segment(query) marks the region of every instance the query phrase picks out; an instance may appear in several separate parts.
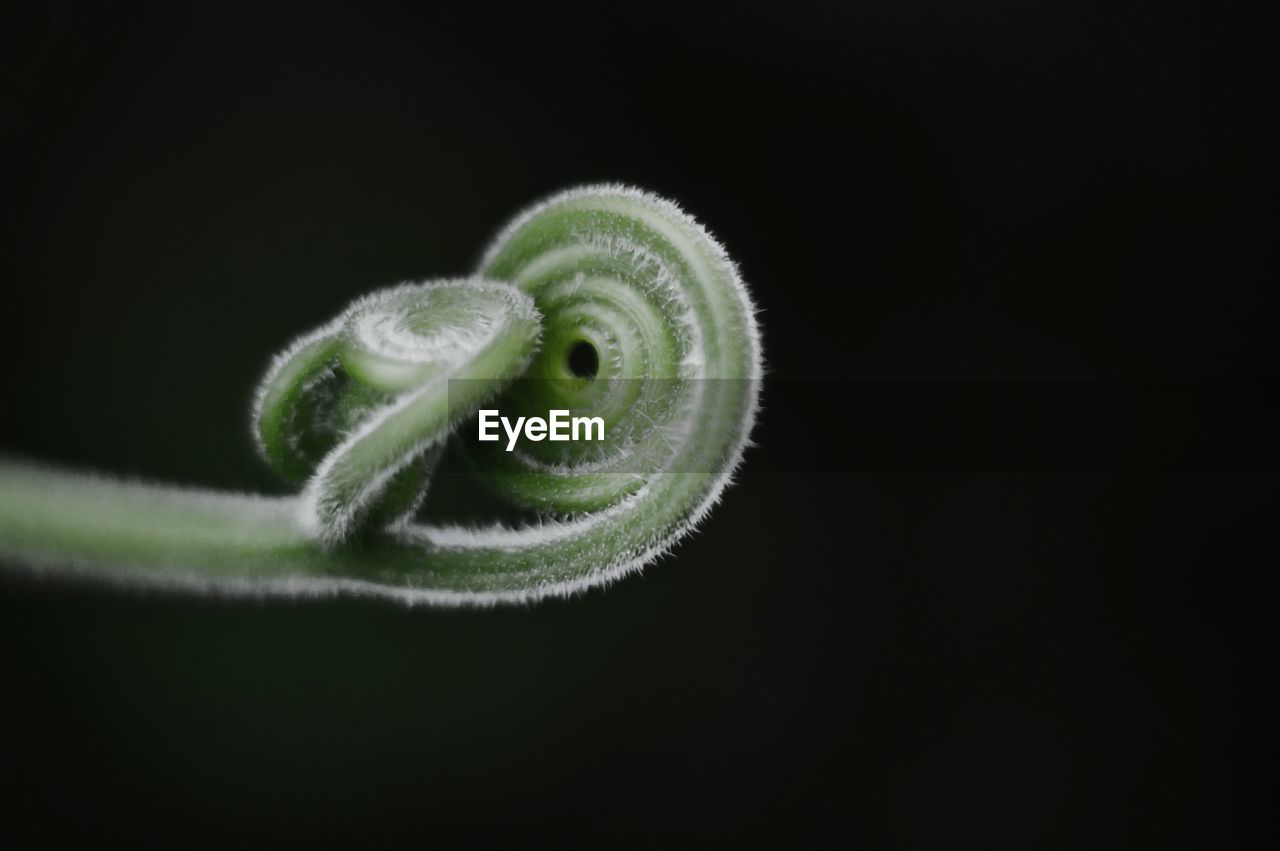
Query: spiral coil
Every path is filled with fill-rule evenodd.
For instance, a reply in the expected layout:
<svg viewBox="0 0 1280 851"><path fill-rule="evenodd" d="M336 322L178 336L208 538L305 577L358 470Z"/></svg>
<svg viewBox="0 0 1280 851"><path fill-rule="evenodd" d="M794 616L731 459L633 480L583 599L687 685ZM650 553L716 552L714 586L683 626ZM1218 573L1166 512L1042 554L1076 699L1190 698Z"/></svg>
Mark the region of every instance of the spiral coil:
<svg viewBox="0 0 1280 851"><path fill-rule="evenodd" d="M732 261L703 227L672 203L626 186L591 186L560 193L517 216L494 240L473 278L403 285L362 297L331 322L294 342L273 361L256 394L253 423L261 453L279 473L303 486L299 498L269 500L119 484L24 470L26 494L0 490L0 550L36 558L76 558L148 580L264 594L351 591L445 604L481 604L567 594L614 580L660 556L705 516L739 465L757 410L762 368L761 340L751 301ZM415 522L434 465L451 433L491 402L517 414L564 408L605 422L603 441L528 444L513 452L472 447L472 468L495 492L539 517L521 526L459 527ZM79 501L91 509L77 522L55 514L51 506ZM574 361L584 350L590 356L587 374Z"/></svg>

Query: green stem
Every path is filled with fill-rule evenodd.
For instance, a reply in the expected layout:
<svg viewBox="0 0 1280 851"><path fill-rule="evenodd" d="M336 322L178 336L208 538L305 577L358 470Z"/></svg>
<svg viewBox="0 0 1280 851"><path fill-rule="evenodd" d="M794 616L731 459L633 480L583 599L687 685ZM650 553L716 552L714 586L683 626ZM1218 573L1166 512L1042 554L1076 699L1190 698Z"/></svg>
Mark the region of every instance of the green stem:
<svg viewBox="0 0 1280 851"><path fill-rule="evenodd" d="M401 287L363 299L332 323L295 343L272 365L259 394L255 417L264 454L282 473L307 480L300 497L270 499L128 483L0 461L0 552L24 563L72 567L131 580L253 594L370 593L441 604L483 604L568 594L614 580L651 562L704 518L739 464L756 412L762 353L752 305L730 259L700 226L671 203L628 188L590 187L559 195L517 217L488 251L478 279ZM505 404L537 411L560 406L598 414L610 424L605 445L537 444L514 453L480 453L474 460L487 481L514 502L544 511L544 522L519 528L450 528L407 522L429 481L427 465L448 433L506 385ZM570 350L586 342L599 353L599 375L583 381L565 373Z"/></svg>

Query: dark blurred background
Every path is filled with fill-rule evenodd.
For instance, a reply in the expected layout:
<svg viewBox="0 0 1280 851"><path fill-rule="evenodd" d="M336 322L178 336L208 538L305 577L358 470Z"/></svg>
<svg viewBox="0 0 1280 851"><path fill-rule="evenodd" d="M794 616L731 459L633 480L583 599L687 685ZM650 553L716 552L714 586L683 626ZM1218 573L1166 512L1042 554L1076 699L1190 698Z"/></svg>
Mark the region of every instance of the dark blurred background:
<svg viewBox="0 0 1280 851"><path fill-rule="evenodd" d="M742 477L700 534L639 577L571 601L495 611L435 611L360 600L233 603L0 574L5 825L148 836L405 834L428 842L442 830L771 831L789 842L812 832L900 848L956 841L1024 847L1241 847L1265 804L1246 772L1261 752L1259 691L1273 660L1257 647L1272 603L1260 580L1277 563L1275 478L1237 469L1196 474L816 473L792 438L801 419L858 416L855 379L1277 379L1275 313L1263 304L1276 270L1276 28L1248 5L881 2L836 9L626 5L437 7L51 4L0 6L0 250L5 381L0 451L121 474L243 490L283 492L253 452L246 419L251 392L271 353L369 289L404 279L466 274L496 226L539 195L582 181L627 181L677 199L727 243L762 307L771 383L823 378L832 390L767 405Z"/></svg>

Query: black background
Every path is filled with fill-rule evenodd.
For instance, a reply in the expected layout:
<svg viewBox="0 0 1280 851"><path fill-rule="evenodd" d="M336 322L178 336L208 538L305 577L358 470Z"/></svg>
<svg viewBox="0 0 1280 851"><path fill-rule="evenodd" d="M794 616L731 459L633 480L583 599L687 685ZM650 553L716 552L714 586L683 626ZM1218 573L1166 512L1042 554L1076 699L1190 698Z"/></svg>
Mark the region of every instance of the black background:
<svg viewBox="0 0 1280 851"><path fill-rule="evenodd" d="M466 274L496 226L539 195L583 181L626 181L677 199L727 243L762 308L771 383L824 379L765 411L742 478L700 533L643 574L605 591L526 609L442 612L367 601L223 602L5 574L0 582L6 825L186 838L257 831L280 839L397 832L429 842L442 830L537 830L829 832L882 845L934 847L953 840L1034 847L1238 847L1252 832L1261 794L1245 771L1260 752L1258 690L1271 669L1256 647L1271 599L1260 585L1275 563L1275 478L1257 475L820 474L798 464L859 410L853 378L1277 378L1274 314L1261 301L1275 274L1275 29L1249 7L895 2L846 9L623 6L420 8L46 5L3 11L3 406L0 451L72 465L228 489L283 492L253 453L246 420L251 391L271 353L369 289L404 279ZM806 418L825 424L807 447L791 440Z"/></svg>

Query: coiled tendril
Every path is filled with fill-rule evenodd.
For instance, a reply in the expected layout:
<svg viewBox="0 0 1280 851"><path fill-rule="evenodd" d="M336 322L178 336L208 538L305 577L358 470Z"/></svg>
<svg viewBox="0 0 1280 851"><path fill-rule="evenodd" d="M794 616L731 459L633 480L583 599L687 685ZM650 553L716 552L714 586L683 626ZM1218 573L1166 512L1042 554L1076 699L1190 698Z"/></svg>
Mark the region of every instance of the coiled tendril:
<svg viewBox="0 0 1280 851"><path fill-rule="evenodd" d="M300 339L276 358L259 388L253 415L262 454L279 472L303 485L300 497L274 500L115 483L13 465L0 466L11 486L0 486L0 550L28 558L119 568L115 573L233 591L300 593L347 590L453 604L535 599L603 584L653 560L702 519L728 482L747 442L757 406L762 354L752 304L732 262L705 230L673 204L635 189L599 185L565 192L527 210L506 227L487 251L476 278L399 286L361 298L332 322ZM440 450L451 431L506 388L502 412L543 414L556 407L603 418L605 441L529 444L518 452L472 452L474 470L512 503L541 511L542 521L516 528L436 526L413 522ZM80 510L81 520L59 519L56 501ZM584 351L595 357L587 376L573 366Z"/></svg>

